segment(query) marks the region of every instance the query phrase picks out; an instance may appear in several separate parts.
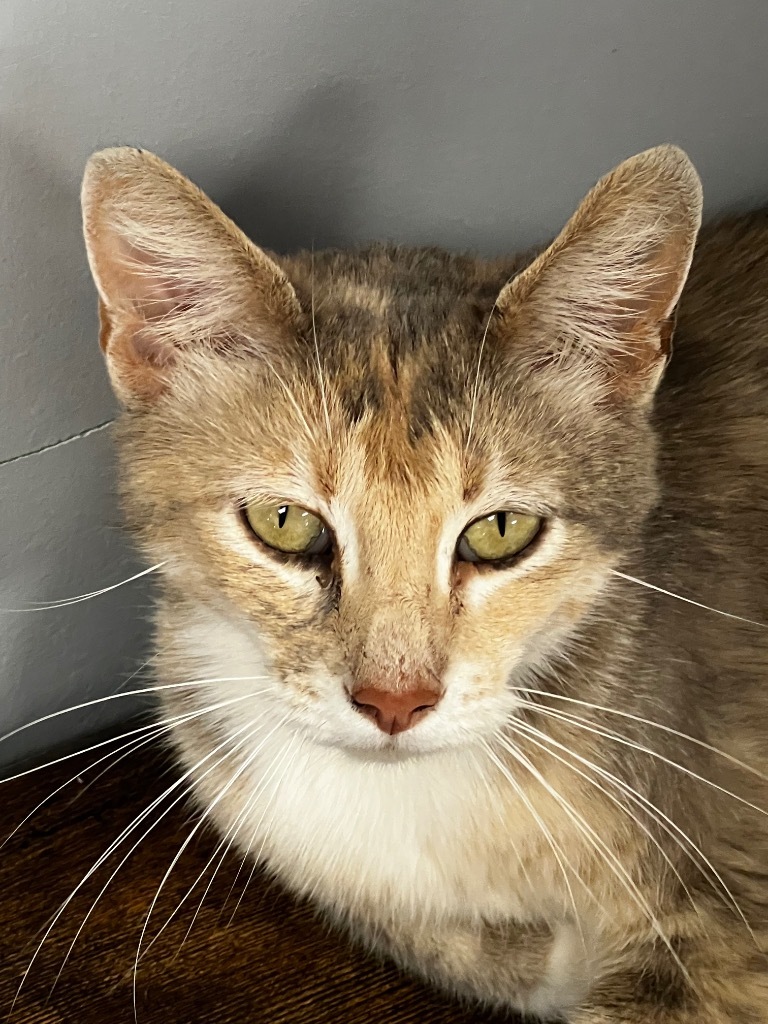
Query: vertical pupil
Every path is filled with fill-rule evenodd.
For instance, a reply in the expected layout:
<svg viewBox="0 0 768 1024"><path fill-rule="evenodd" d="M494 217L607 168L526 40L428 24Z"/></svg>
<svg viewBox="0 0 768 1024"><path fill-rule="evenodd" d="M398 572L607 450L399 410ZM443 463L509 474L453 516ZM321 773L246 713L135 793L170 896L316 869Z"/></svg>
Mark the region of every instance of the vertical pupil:
<svg viewBox="0 0 768 1024"><path fill-rule="evenodd" d="M288 511L288 506L279 506L278 509L278 525L281 530L285 523L287 517Z"/></svg>
<svg viewBox="0 0 768 1024"><path fill-rule="evenodd" d="M503 511L497 513L497 523L500 536L504 538L506 530L506 525L507 513Z"/></svg>

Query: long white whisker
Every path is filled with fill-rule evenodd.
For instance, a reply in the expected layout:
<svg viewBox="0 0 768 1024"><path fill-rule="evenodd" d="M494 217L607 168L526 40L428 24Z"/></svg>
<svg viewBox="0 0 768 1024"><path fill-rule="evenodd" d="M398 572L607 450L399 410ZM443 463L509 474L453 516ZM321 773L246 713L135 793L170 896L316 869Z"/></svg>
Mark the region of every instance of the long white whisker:
<svg viewBox="0 0 768 1024"><path fill-rule="evenodd" d="M472 392L470 412L470 419L464 449L466 453L468 451L473 431L475 418L477 397L479 388L480 372L485 346L490 325L497 306L497 300L495 300L487 317L480 343L476 367L476 372Z"/></svg>
<svg viewBox="0 0 768 1024"><path fill-rule="evenodd" d="M253 801L257 798L261 788L260 785L249 799L237 818L224 837L219 843L205 866L159 930L141 952L139 959L143 959L173 920L205 874L224 844L239 822L247 813ZM200 909L198 905L198 910L195 914L192 923L187 930L188 934ZM204 894L203 899L207 893L213 878L213 876Z"/></svg>
<svg viewBox="0 0 768 1024"><path fill-rule="evenodd" d="M157 723L152 722L128 731L117 736L113 736L84 748L71 752L45 764L33 767L4 778L0 780L0 784L10 782L47 769L104 747L134 735L139 735L155 728Z"/></svg>
<svg viewBox="0 0 768 1024"><path fill-rule="evenodd" d="M110 856L168 796L185 784L197 770L240 734L251 726L250 722L219 744L174 782L127 826L96 861L58 909L35 951L23 975L14 999L14 1005L38 955L49 935L66 909L80 890ZM55 987L77 941L99 900L122 867L138 847L175 806L185 798L187 791L182 791L149 826L120 862L98 894L78 929L69 947L53 984ZM201 781L241 747L256 730L252 730L242 741L215 762L200 777Z"/></svg>
<svg viewBox="0 0 768 1024"><path fill-rule="evenodd" d="M635 903L643 912L685 977L690 981L689 974L662 927L660 922L634 880L616 855L595 831L558 791L548 782L529 759L513 745L506 745L507 751L521 763L560 806L578 830L587 840L596 852L599 852L616 877L622 884Z"/></svg>
<svg viewBox="0 0 768 1024"><path fill-rule="evenodd" d="M269 833L269 826L266 831L258 852L252 859L253 863L248 877L228 922L229 927L243 899L261 858ZM275 794L274 790L267 802L260 818L255 827L251 840L246 850L250 850L263 820L270 807ZM291 756L285 764L281 776L281 782L296 757L303 744L303 737L297 733L299 741ZM222 908L222 912L232 893L245 861L243 856L235 878Z"/></svg>
<svg viewBox="0 0 768 1024"><path fill-rule="evenodd" d="M196 922L215 879L227 856L243 822L256 796L252 795L216 847L214 851L185 894L156 934L145 947L141 953L140 959L143 959L180 910L209 869L218 856L218 861L204 890L176 953L174 958L179 955Z"/></svg>
<svg viewBox="0 0 768 1024"><path fill-rule="evenodd" d="M485 767L477 756L474 748L469 748L468 752L473 758L476 773L482 782L489 797L489 806L493 808L502 827L506 829L507 824L485 773ZM510 838L508 840L527 883L529 892L533 895L536 891L522 857L519 851ZM487 743L483 742L480 749L487 753Z"/></svg>
<svg viewBox="0 0 768 1024"><path fill-rule="evenodd" d="M628 574L615 570L610 570L614 575L628 581L696 607L722 616L737 621L768 630L768 624L731 613L683 596Z"/></svg>
<svg viewBox="0 0 768 1024"><path fill-rule="evenodd" d="M163 889L174 868L193 839L218 804L230 790L235 783L256 759L268 740L287 720L290 713L286 713L266 734L249 754L212 801L205 809L198 821L173 858L160 883L145 918L140 935L134 962L133 988L134 1016L137 1020L137 994L136 987L138 966L141 955L141 949L152 914ZM253 730L245 739L250 739L257 730Z"/></svg>
<svg viewBox="0 0 768 1024"><path fill-rule="evenodd" d="M581 916L578 912L574 895L568 874L565 869L566 865L598 906L600 906L599 900L578 871L567 858L559 845L555 841L550 830L537 812L521 786L485 740L482 740L481 745L489 757L513 788L533 818L552 851L563 878L574 913L574 919L580 933L583 944L586 950L586 940L582 929Z"/></svg>
<svg viewBox="0 0 768 1024"><path fill-rule="evenodd" d="M83 602L102 595L133 582L156 571L167 563L161 562L132 576L117 583L95 591L69 598L60 599L45 604L33 603L33 607L23 608L0 608L0 613L15 614L53 610Z"/></svg>
<svg viewBox="0 0 768 1024"><path fill-rule="evenodd" d="M523 728L529 735L529 740L541 749L548 749L532 735L556 747L597 773L619 789L636 804L640 805L673 840L717 891L717 887L678 836L688 844L713 875L733 909L744 924L756 945L756 936L741 908L720 874L696 843L668 816L649 800L614 774L576 753L528 723L516 722L514 726ZM677 878L696 912L700 912L686 884L660 843L635 815L630 816L656 846ZM629 808L607 791L588 775L549 749L551 755L595 786L628 814Z"/></svg>
<svg viewBox="0 0 768 1024"><path fill-rule="evenodd" d="M768 776L730 754L700 739L671 727L623 710L589 702L557 693L525 687L515 686L514 689L522 693L546 697L617 716L642 724L648 725L668 734L675 736L710 752L724 759L735 766L744 770L763 781L768 782ZM542 706L538 704L532 704L539 711Z"/></svg>
<svg viewBox="0 0 768 1024"><path fill-rule="evenodd" d="M129 754L143 745L153 740L159 734L157 729L145 737L138 737L133 739L102 756L57 787L34 807L19 823L0 845L0 851L39 810L52 800L59 793L89 771L123 751ZM108 767L107 771L127 755L122 754Z"/></svg>
<svg viewBox="0 0 768 1024"><path fill-rule="evenodd" d="M329 445L332 441L332 431L322 366L320 358L319 348L316 328L315 305L315 277L314 272L315 260L314 247L311 254L311 321L318 377L327 429Z"/></svg>
<svg viewBox="0 0 768 1024"><path fill-rule="evenodd" d="M290 402L298 416L305 430L308 440L312 441L314 434L307 419L306 415L299 405L294 395L283 378L277 371L270 361L262 355L260 358L263 363L274 376L281 386L289 402Z"/></svg>
<svg viewBox="0 0 768 1024"><path fill-rule="evenodd" d="M134 696L150 694L171 690L197 687L225 682L252 681L263 681L268 676L248 676L244 677L226 677L194 680L176 683L155 685L118 692L67 707L34 720L16 728L0 737L0 744L35 726L42 724L65 714L82 710L117 699ZM12 780L3 778L2 782Z"/></svg>
<svg viewBox="0 0 768 1024"><path fill-rule="evenodd" d="M685 882L669 856L647 826L643 824L625 803L598 783L594 778L554 751L551 746L561 750L579 762L592 769L627 795L631 796L635 792L629 787L625 787L618 778L587 759L577 754L564 745L527 723L516 721L513 726L515 732L522 732L530 742L592 785L616 806L620 808L643 832L650 841L654 843L683 888L695 910L696 904ZM639 802L639 795L635 797L635 802Z"/></svg>
<svg viewBox="0 0 768 1024"><path fill-rule="evenodd" d="M34 807L3 841L0 845L0 851L34 815L60 792L89 771L118 754L121 755L87 784L90 786L127 756L164 733L170 731L179 725L225 707L230 702L225 702L154 721L139 730L134 730L140 734L102 756L58 786ZM105 742L118 742L131 733L113 738ZM245 699L249 694L234 699L236 702Z"/></svg>
<svg viewBox="0 0 768 1024"><path fill-rule="evenodd" d="M285 762L286 758L293 748L296 734L292 734L287 747L276 757L268 770L260 780L258 785L247 801L243 809L218 845L212 856L187 894L188 895L207 871L216 856L221 852L219 859L179 947L179 953L190 934L218 872L238 835L247 815L261 794L279 766Z"/></svg>
<svg viewBox="0 0 768 1024"><path fill-rule="evenodd" d="M133 679L134 679L141 674L143 670L147 668L151 663L157 659L157 655L153 654L136 668L117 688L116 692L123 692Z"/></svg>
<svg viewBox="0 0 768 1024"><path fill-rule="evenodd" d="M157 727L155 731L143 738L138 738L118 748L112 753L120 755L99 772L83 786L73 798L72 803L83 796L86 791L94 785L109 772L113 770L118 763L135 752L151 743L160 736L174 728L174 722L170 720L169 724L156 723ZM98 765L102 759L90 765L79 774L84 775ZM74 779L80 778L78 774Z"/></svg>
<svg viewBox="0 0 768 1024"><path fill-rule="evenodd" d="M537 710L541 713L563 721L572 720L579 723L584 730L614 741L654 757L666 764L677 769L689 777L700 782L748 807L761 815L768 816L768 810L762 808L688 768L669 758L654 749L635 742L613 731L591 724L587 724L584 720L565 712L559 712L537 705Z"/></svg>

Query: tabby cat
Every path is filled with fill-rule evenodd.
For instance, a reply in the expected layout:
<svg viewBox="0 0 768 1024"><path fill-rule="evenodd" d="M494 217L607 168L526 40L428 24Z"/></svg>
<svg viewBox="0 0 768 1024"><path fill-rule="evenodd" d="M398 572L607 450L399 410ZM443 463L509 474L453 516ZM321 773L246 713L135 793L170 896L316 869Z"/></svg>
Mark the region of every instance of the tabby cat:
<svg viewBox="0 0 768 1024"><path fill-rule="evenodd" d="M755 1024L768 1021L768 776L768 530L768 216L757 214L700 230L701 182L683 151L663 145L624 162L594 187L557 239L540 254L488 261L442 251L391 246L279 256L258 248L195 186L154 155L126 147L93 155L83 185L85 238L100 299L101 343L122 412L119 445L125 513L144 554L161 568L156 623L157 670L183 775L227 841L375 949L455 995L571 1024Z"/></svg>

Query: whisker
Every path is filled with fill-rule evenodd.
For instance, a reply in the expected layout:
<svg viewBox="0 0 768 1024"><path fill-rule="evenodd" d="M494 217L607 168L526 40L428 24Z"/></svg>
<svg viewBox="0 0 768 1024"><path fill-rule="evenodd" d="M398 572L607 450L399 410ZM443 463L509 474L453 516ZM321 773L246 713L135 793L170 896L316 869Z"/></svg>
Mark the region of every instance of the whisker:
<svg viewBox="0 0 768 1024"><path fill-rule="evenodd" d="M733 620L738 621L764 629L768 628L768 624L728 612L678 594L633 576L612 569L611 572L616 576L633 583L696 607Z"/></svg>
<svg viewBox="0 0 768 1024"><path fill-rule="evenodd" d="M78 779L105 761L120 753L120 756L89 782L88 786L92 785L108 771L114 768L117 763L163 734L188 721L220 709L230 702L225 702L154 721L141 729L132 731L140 734L102 756L58 786L34 807L3 841L0 845L0 851L36 813L59 793ZM118 742L132 733L126 733L105 742ZM246 699L245 695L234 700Z"/></svg>
<svg viewBox="0 0 768 1024"><path fill-rule="evenodd" d="M49 603L41 604L37 602L32 602L33 607L23 608L0 608L0 613L15 614L53 610L66 607L92 599L131 583L156 571L163 567L167 563L161 562L113 585L88 593L69 598L59 599Z"/></svg>
<svg viewBox="0 0 768 1024"><path fill-rule="evenodd" d="M475 748L469 747L468 752L473 759L477 776L481 780L489 798L489 805L495 812L500 824L505 828L507 824L485 773L485 766L476 755ZM525 878L530 893L532 894L536 891L519 850L508 835L508 841L517 859L520 868ZM482 744L481 749L485 748L486 744Z"/></svg>
<svg viewBox="0 0 768 1024"><path fill-rule="evenodd" d="M137 1020L137 993L136 989L138 966L141 955L141 949L152 914L163 889L174 868L193 839L216 807L237 781L256 759L268 740L289 718L290 712L284 715L266 734L248 755L200 816L198 821L173 858L160 883L145 918L140 935L134 962L133 981L133 993L134 1015ZM257 729L246 736L246 741L252 737Z"/></svg>
<svg viewBox="0 0 768 1024"><path fill-rule="evenodd" d="M564 721L572 721L585 730L615 741L640 752L647 753L691 778L733 799L761 815L768 816L768 810L760 807L740 796L662 754L658 751L635 742L613 731L597 726L567 712L557 711L537 705L537 710L543 714Z"/></svg>
<svg viewBox="0 0 768 1024"><path fill-rule="evenodd" d="M311 441L314 437L314 433L311 428L305 413L299 405L293 393L284 379L278 372L270 361L266 358L262 352L260 356L261 361L274 376L282 388L288 400L293 407L299 418L305 430L307 438Z"/></svg>
<svg viewBox="0 0 768 1024"><path fill-rule="evenodd" d="M218 683L245 681L251 682L262 681L270 677L264 676L250 676L246 677L226 677L194 680L176 683L154 685L131 690L118 692L97 698L50 713L16 728L0 737L0 744L35 726L39 725L65 714L86 709L113 700L177 689L190 688ZM11 779L4 779L0 782L11 781Z"/></svg>
<svg viewBox="0 0 768 1024"><path fill-rule="evenodd" d="M639 908L645 914L654 930L668 950L686 979L690 981L689 974L649 904L642 894L639 888L617 856L595 831L558 791L549 783L526 756L512 744L505 744L505 749L529 772L560 806L575 826L609 867Z"/></svg>
<svg viewBox="0 0 768 1024"><path fill-rule="evenodd" d="M253 725L249 722L219 744L177 779L124 829L92 866L57 910L34 953L21 979L11 1009L11 1014L23 986L44 944L65 911L80 890L113 853L167 797L186 783L199 768L239 735ZM98 902L121 868L149 834L187 794L185 789L158 816L125 855L100 891L79 927L69 947L52 986L53 991L77 941ZM253 729L247 736L206 770L200 778L202 780L242 746L257 729Z"/></svg>
<svg viewBox="0 0 768 1024"><path fill-rule="evenodd" d="M279 756L275 758L267 773L264 774L255 790L246 803L244 808L217 847L205 868L203 873L207 870L215 857L224 846L223 851L201 898L177 952L178 956L191 932L217 874L237 837L248 813L253 806L257 798L263 791L277 767L285 762L287 756L293 748L297 734L292 734L287 747ZM263 820L265 810L259 821Z"/></svg>
<svg viewBox="0 0 768 1024"><path fill-rule="evenodd" d="M214 851L185 894L156 934L142 951L139 959L143 959L168 926L198 885L210 868L218 855L218 861L204 890L180 944L174 956L174 961L180 953L195 924L216 877L224 861L252 803L250 797L245 806L216 847Z"/></svg>
<svg viewBox="0 0 768 1024"><path fill-rule="evenodd" d="M162 926L140 953L137 952L136 964L144 957L158 940L176 916L201 880L205 875L218 854L226 843L229 836L234 832L233 839L240 822L244 819L263 787L261 782L249 798L244 807L228 830L199 874ZM229 849L230 843L225 849L220 861L210 880L185 936L182 945L191 930L215 876ZM204 811L184 845L176 856L180 857L186 847L191 841L207 815L215 804ZM275 728L281 726L290 717L286 715ZM258 747L256 753L263 747L263 743L269 738L270 733ZM169 875L176 862L176 857L168 870ZM149 918L151 914L152 906L144 925L148 926ZM159 894L159 889L156 898Z"/></svg>
<svg viewBox="0 0 768 1024"><path fill-rule="evenodd" d="M155 731L150 733L148 737L141 737L135 738L120 746L115 750L111 750L58 786L42 800L29 812L0 844L0 851L4 848L32 817L42 808L56 797L60 792L97 766L115 755L127 749L127 753L131 753L146 743L150 742L159 734ZM117 760L107 767L107 771L121 760L126 754L122 754ZM101 772L97 779L105 773Z"/></svg>
<svg viewBox="0 0 768 1024"><path fill-rule="evenodd" d="M64 762L81 756L114 743L131 736L142 734L156 727L153 722L128 731L117 736L113 736L84 748L76 750L44 764L33 767L4 778L0 780L0 784L10 782L53 767Z"/></svg>
<svg viewBox="0 0 768 1024"><path fill-rule="evenodd" d="M710 752L724 759L736 767L746 771L764 782L768 782L768 776L723 750L693 736L671 727L623 710L589 702L557 693L525 687L515 686L514 689L523 693L546 697L578 705L589 709L603 712L630 720L642 724L650 726L668 734L675 736ZM543 709L540 704L531 704L538 710ZM587 721L581 719L577 721Z"/></svg>
<svg viewBox="0 0 768 1024"><path fill-rule="evenodd" d="M497 300L495 300L486 320L479 348L477 361L475 379L473 385L470 412L470 419L464 449L466 453L469 449L474 426L481 365L490 324L497 307Z"/></svg>
<svg viewBox="0 0 768 1024"><path fill-rule="evenodd" d="M597 906L601 906L600 902L579 872L571 863L565 855L560 845L556 843L550 830L536 811L532 803L521 786L485 740L481 740L481 745L489 757L507 780L528 810L551 849L562 875L574 913L574 919L579 930L583 945L586 950L586 940L582 930L581 917L578 911L570 880L564 866L568 867L574 876L581 884Z"/></svg>
<svg viewBox="0 0 768 1024"><path fill-rule="evenodd" d="M128 686L130 682L142 673L151 663L157 659L157 655L154 654L138 666L117 688L116 692L121 692Z"/></svg>
<svg viewBox="0 0 768 1024"><path fill-rule="evenodd" d="M322 366L320 358L319 348L316 328L315 305L315 276L314 272L315 262L314 246L311 253L311 319L313 338L319 383L327 430L329 443L332 441L332 431Z"/></svg>
<svg viewBox="0 0 768 1024"><path fill-rule="evenodd" d="M252 865L251 870L233 911L227 923L227 928L231 924L250 884L261 858L270 830L268 826L258 852L252 859ZM285 778L288 769L295 760L304 742L303 737L297 733L298 744L283 768L281 780ZM258 830L272 802L274 792L269 799L255 828L252 838L246 850L250 852ZM236 876L222 907L222 912L232 893L245 861L245 857L243 857Z"/></svg>
<svg viewBox="0 0 768 1024"><path fill-rule="evenodd" d="M514 731L526 736L529 741L591 784L609 800L627 814L630 818L658 848L670 868L676 876L694 907L695 903L684 881L671 860L652 833L636 816L632 814L630 808L617 797L609 792L587 773L578 768L565 758L556 753L551 746L563 751L586 766L591 768L622 791L630 790L627 795L636 791L625 788L618 778L588 759L581 756L534 727L519 721L511 723Z"/></svg>
<svg viewBox="0 0 768 1024"><path fill-rule="evenodd" d="M111 753L120 755L86 783L82 787L73 797L69 807L109 772L113 770L118 764L133 753L152 742L161 735L174 727L173 723L166 726L156 723L158 727L156 731L143 738L138 738L118 748ZM104 759L100 759L84 769L80 774L73 777L73 779L79 779L99 764ZM119 753L128 747L125 753Z"/></svg>
<svg viewBox="0 0 768 1024"><path fill-rule="evenodd" d="M622 802L599 785L586 773L581 771L535 739L534 734L547 743L563 751L597 773L626 794L635 804L639 804L673 840L720 896L725 895L726 901L742 921L757 946L757 939L744 913L721 875L692 838L658 807L622 779L586 758L576 753L528 723L516 722L514 726L523 728L529 735L529 740L594 785L627 814L655 844L682 886L695 911L700 915L700 911L682 877L657 839ZM711 872L720 887L720 892L710 877L675 833L680 835Z"/></svg>
<svg viewBox="0 0 768 1024"><path fill-rule="evenodd" d="M269 797L259 819L255 826L251 837L232 884L222 906L219 916L219 920L240 876L246 857L250 852L262 823L272 803L275 794L275 790ZM250 872L233 912L230 916L227 926L231 924L258 865L270 830L268 825L257 855L252 858L252 867ZM291 756L286 759L285 754L281 758L279 764L283 766L280 781L284 779L288 769L295 760L303 744L303 737L299 734L293 734L289 751ZM279 765L277 765L274 761L269 776L263 781L267 782ZM294 739L299 740L294 748L293 742Z"/></svg>

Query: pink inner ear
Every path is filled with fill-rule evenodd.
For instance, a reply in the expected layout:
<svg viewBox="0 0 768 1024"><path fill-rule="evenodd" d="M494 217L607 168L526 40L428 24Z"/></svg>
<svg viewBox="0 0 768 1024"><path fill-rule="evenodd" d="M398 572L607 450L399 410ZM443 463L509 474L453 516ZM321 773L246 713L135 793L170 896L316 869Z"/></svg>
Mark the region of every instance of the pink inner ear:
<svg viewBox="0 0 768 1024"><path fill-rule="evenodd" d="M166 339L159 337L152 331L151 327L147 326L136 330L133 336L133 348L137 360L151 365L158 368L169 367L176 361L176 350L174 345Z"/></svg>
<svg viewBox="0 0 768 1024"><path fill-rule="evenodd" d="M119 251L113 265L114 285L118 285L116 294L130 310L130 345L135 363L146 363L159 369L174 364L177 352L169 328L174 319L190 312L195 305L194 294L199 291L199 286L191 280L185 280L168 267L164 267L161 259L124 240L119 240Z"/></svg>
<svg viewBox="0 0 768 1024"><path fill-rule="evenodd" d="M656 245L638 261L634 274L636 283L634 293L623 297L615 303L611 316L617 334L633 334L644 325L652 328L663 323L673 314L686 276L688 259L685 245L673 237L664 244Z"/></svg>
<svg viewBox="0 0 768 1024"><path fill-rule="evenodd" d="M193 306L192 293L196 289L191 279L184 279L178 268L174 271L159 258L127 242L121 242L119 262L125 276L121 292L138 314L147 321L157 321L188 310Z"/></svg>
<svg viewBox="0 0 768 1024"><path fill-rule="evenodd" d="M693 241L674 230L665 239L638 246L629 234L623 247L609 236L607 245L599 232L584 232L571 243L545 256L538 267L534 264L528 281L525 270L515 296L515 282L510 291L519 305L510 307L519 320L513 330L531 330L532 344L528 364L534 372L574 369L592 374L607 402L630 400L643 404L651 400L670 353L676 306L686 275Z"/></svg>

